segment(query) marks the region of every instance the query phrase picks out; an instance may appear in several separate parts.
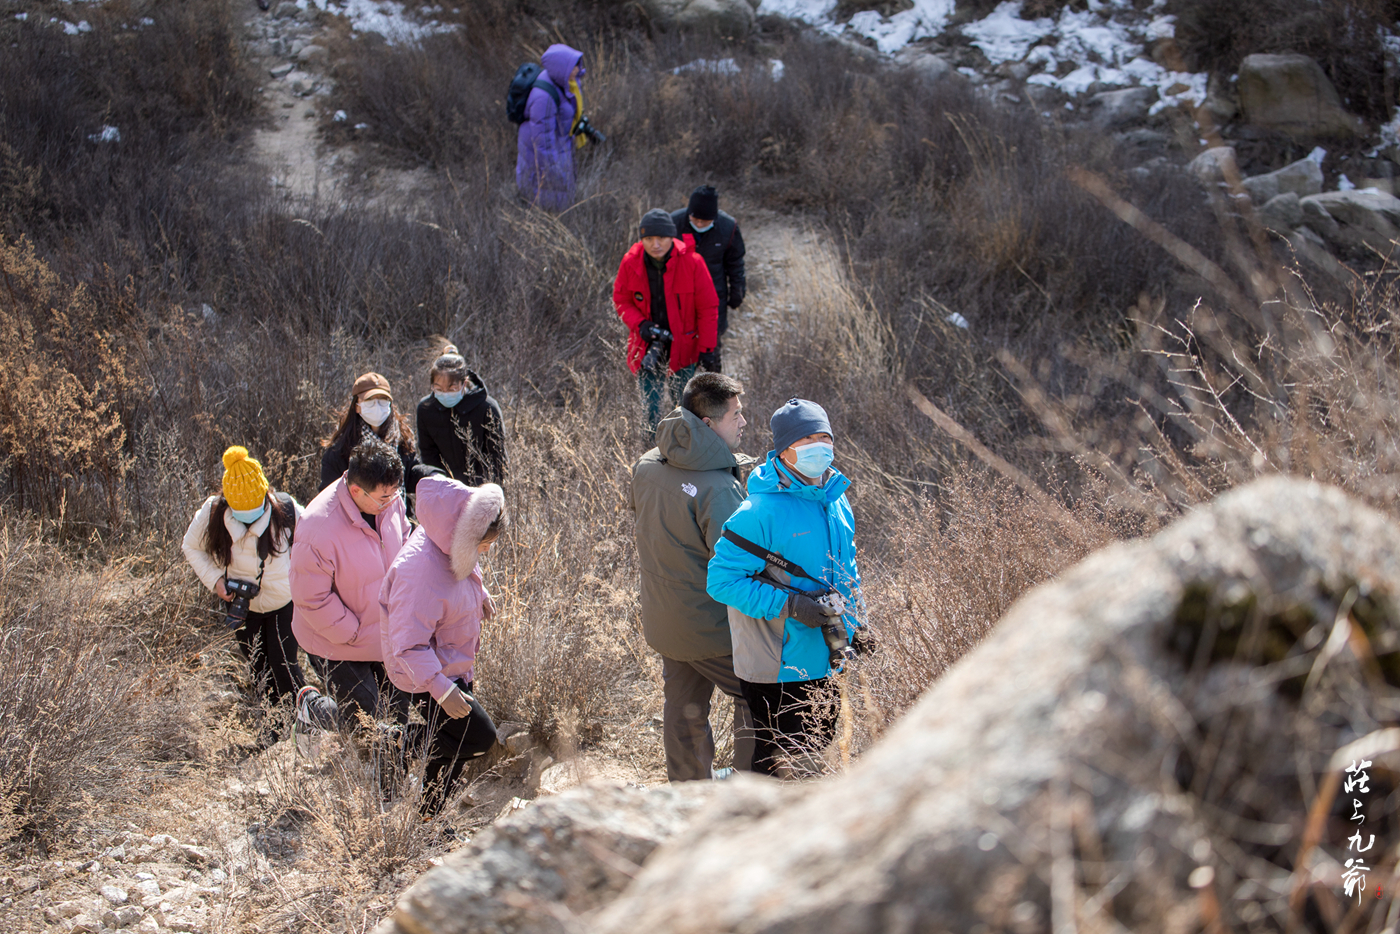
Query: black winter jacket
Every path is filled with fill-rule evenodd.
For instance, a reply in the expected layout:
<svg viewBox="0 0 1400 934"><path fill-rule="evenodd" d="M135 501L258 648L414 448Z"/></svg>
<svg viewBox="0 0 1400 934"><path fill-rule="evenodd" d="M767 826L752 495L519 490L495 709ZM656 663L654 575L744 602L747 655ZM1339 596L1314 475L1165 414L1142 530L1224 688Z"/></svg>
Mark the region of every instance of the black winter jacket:
<svg viewBox="0 0 1400 934"><path fill-rule="evenodd" d="M745 263L745 246L736 219L721 210L712 227L702 235L696 232L689 222L688 207L671 213L679 237L690 236L711 274L719 303L719 334L726 332L728 309L738 309L744 299L746 290Z"/></svg>
<svg viewBox="0 0 1400 934"><path fill-rule="evenodd" d="M402 447L396 447L403 465L403 475L401 486L405 494L406 511L409 518L414 516L413 506L417 483L423 474L423 470L418 453L405 452ZM320 490L324 490L342 476L348 468L348 460L334 445L323 450L321 459ZM356 414L355 419L357 424L351 427L362 435L373 431Z"/></svg>
<svg viewBox="0 0 1400 934"><path fill-rule="evenodd" d="M505 474L506 456L502 413L498 404L489 394L477 374L469 370L470 383L462 400L450 409L442 405L431 392L418 403L416 429L423 462L444 471L447 475L469 486L479 486L486 482L501 483Z"/></svg>

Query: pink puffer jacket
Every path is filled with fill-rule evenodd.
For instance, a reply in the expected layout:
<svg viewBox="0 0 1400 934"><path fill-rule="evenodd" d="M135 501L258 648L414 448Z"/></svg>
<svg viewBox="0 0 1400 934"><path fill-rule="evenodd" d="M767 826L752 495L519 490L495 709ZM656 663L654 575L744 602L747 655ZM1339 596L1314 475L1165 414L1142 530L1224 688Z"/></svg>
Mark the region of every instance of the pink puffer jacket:
<svg viewBox="0 0 1400 934"><path fill-rule="evenodd" d="M398 497L376 519L378 534L368 526L349 492L344 475L312 500L297 523L291 554L291 592L294 605L293 630L300 645L310 654L341 661L383 661L380 636L381 608L377 597L385 574L402 547L409 530L402 497Z"/></svg>
<svg viewBox="0 0 1400 934"><path fill-rule="evenodd" d="M457 678L472 682L482 623L493 612L478 562L478 549L488 527L505 508L502 488L489 483L475 489L444 477L424 477L416 487L416 515L420 523L386 575L379 596L384 622L381 629L384 665L393 684L410 693L428 692L439 701Z"/></svg>

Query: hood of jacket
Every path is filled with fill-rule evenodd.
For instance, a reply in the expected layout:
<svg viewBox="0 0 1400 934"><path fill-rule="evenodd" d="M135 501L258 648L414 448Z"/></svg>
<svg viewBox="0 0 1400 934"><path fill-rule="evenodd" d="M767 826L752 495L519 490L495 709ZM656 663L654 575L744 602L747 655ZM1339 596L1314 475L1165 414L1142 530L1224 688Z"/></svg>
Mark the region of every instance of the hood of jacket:
<svg viewBox="0 0 1400 934"><path fill-rule="evenodd" d="M503 491L498 485L489 483L474 489L448 477L430 476L420 480L416 492L416 514L426 536L441 552L450 558L453 573L457 580L464 580L478 564L477 551L488 527L504 509Z"/></svg>
<svg viewBox="0 0 1400 934"><path fill-rule="evenodd" d="M747 485L749 495L761 493L785 493L799 498L828 503L837 501L850 486L850 480L834 468L830 469L825 484L809 485L798 480L778 458L776 452L770 450L765 461L750 474Z"/></svg>
<svg viewBox="0 0 1400 934"><path fill-rule="evenodd" d="M734 468L740 463L721 437L697 415L678 406L657 424L656 446L667 463L682 469L700 471Z"/></svg>
<svg viewBox="0 0 1400 934"><path fill-rule="evenodd" d="M555 44L548 47L541 57L541 65L553 83L563 89L568 90L570 72L583 58L583 53L573 48L563 44Z"/></svg>

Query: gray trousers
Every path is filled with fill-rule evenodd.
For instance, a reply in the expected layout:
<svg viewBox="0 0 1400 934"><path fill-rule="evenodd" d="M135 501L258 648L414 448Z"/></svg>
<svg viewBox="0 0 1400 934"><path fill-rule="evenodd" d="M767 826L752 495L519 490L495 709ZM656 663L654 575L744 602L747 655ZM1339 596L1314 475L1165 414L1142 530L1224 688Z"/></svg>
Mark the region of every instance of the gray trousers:
<svg viewBox="0 0 1400 934"><path fill-rule="evenodd" d="M754 748L754 735L751 713L734 670L732 656L692 661L680 661L662 656L662 670L664 683L663 738L668 780L674 782L709 778L715 752L714 740L709 718L713 690L717 688L734 699L734 769L742 771L752 771Z"/></svg>

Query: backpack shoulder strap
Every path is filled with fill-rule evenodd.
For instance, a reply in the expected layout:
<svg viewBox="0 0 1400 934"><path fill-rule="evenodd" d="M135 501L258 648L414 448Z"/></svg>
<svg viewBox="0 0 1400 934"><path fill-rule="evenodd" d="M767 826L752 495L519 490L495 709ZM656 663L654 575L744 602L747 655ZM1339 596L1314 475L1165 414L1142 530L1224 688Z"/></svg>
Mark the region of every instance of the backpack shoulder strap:
<svg viewBox="0 0 1400 934"><path fill-rule="evenodd" d="M532 86L546 91L553 101L556 107L560 106L561 102L561 94L559 89L552 81L538 77Z"/></svg>
<svg viewBox="0 0 1400 934"><path fill-rule="evenodd" d="M288 521L287 525L288 531L288 544L290 545L294 538L297 516L295 503L293 498L289 493L283 492L277 492L277 498L284 508Z"/></svg>

